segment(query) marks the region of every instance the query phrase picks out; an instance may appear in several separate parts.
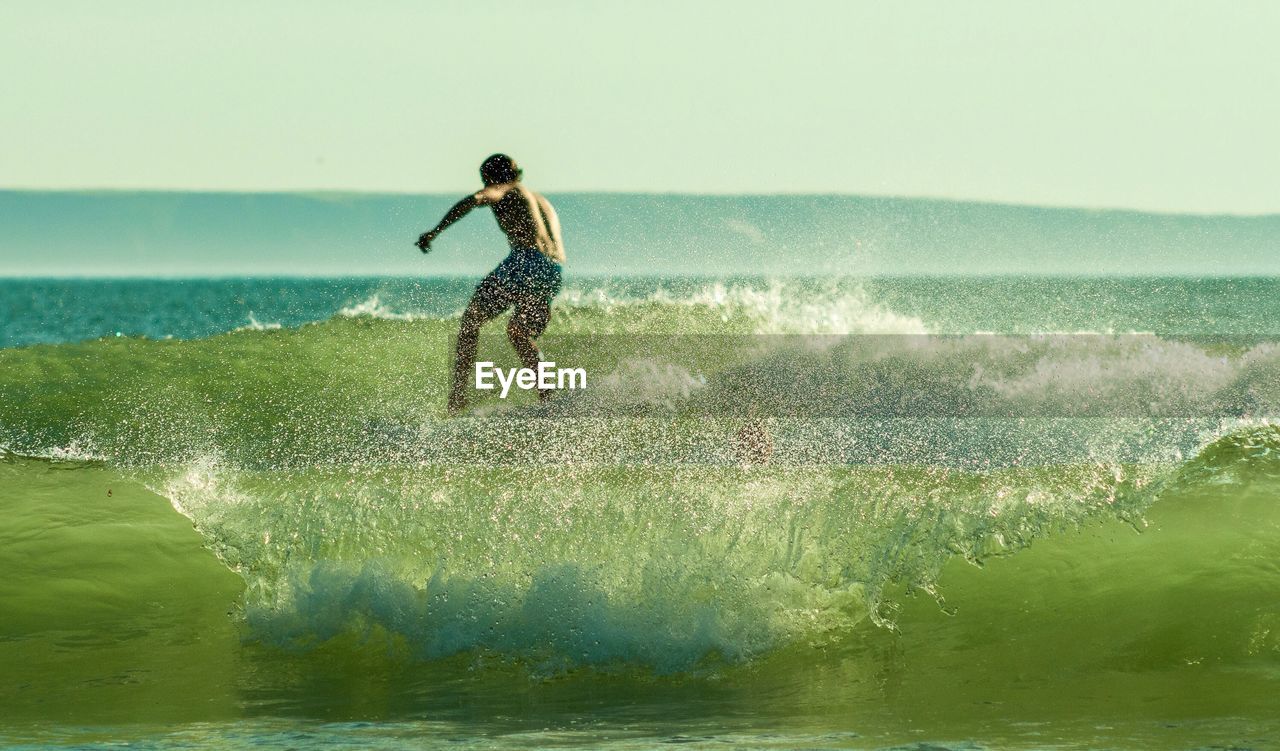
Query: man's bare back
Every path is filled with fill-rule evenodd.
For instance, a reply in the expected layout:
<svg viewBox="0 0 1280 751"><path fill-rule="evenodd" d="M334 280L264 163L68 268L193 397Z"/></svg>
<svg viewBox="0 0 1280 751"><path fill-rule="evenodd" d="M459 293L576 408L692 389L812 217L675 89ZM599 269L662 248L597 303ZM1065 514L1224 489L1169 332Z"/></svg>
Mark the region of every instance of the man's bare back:
<svg viewBox="0 0 1280 751"><path fill-rule="evenodd" d="M547 199L517 182L487 186L473 196L478 205L492 205L494 214L499 226L507 237L510 248L522 248L535 247L552 261L563 263L565 259L561 239L559 222L555 211Z"/></svg>

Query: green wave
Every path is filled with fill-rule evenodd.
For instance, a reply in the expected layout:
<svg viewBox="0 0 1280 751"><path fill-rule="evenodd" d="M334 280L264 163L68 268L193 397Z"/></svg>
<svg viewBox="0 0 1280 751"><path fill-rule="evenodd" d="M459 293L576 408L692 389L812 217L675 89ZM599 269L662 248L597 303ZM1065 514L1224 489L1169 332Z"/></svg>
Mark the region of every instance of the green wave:
<svg viewBox="0 0 1280 751"><path fill-rule="evenodd" d="M910 374L882 367L882 387L907 396L928 377L979 382L964 363L983 365L982 397L1061 409L1087 390L1120 412L1143 400L1185 398L1240 407L1237 418L1124 414L1104 418L982 419L958 416L976 392L948 387L930 396L953 416L938 420L849 415L768 419L776 445L773 464L743 466L732 442L741 418L697 411L738 374L786 360L778 351L714 351L690 337L657 355L702 381L685 395L642 377L674 370L629 370L646 388L602 387L595 398L633 410L606 414L587 401L542 411L527 399L505 416L443 420L444 377L455 320L394 320L364 315L274 331L244 331L188 342L120 338L0 351L0 596L0 658L26 681L1 684L0 706L9 717L45 718L52 703L78 707L83 722L134 714L157 721L298 711L312 717L381 691L402 698L407 712L520 691L532 678L572 693L715 694L755 713L868 709L860 724L902 727L902 717L930 715L967 737L983 737L982 718L1152 717L1271 716L1279 667L1280 430L1274 424L1276 353L1270 345L1120 339L1089 353L1108 367L1106 378L1037 381L1036 363L1060 350L997 353L981 340L961 339ZM629 308L565 307L552 326L557 335L758 332L779 319L716 305L650 301ZM856 383L871 371L836 347L810 361L825 384ZM622 335L577 350L591 369L616 373L635 358L615 352ZM499 326L481 348L509 359ZM782 391L757 395L759 409L791 398Z"/></svg>
<svg viewBox="0 0 1280 751"><path fill-rule="evenodd" d="M7 581L9 603L21 603L5 626L24 632L53 626L39 618L70 596L91 615L134 614L160 572L221 583L187 591L193 603L226 595L226 577L213 576L208 557L166 504L138 487L140 479L193 521L204 543L248 587L243 603L252 638L290 648L306 648L345 635L395 637L414 658L431 660L478 649L504 654L548 668L633 663L667 671L692 669L710 656L740 663L813 638L841 643L869 622L911 632L913 619L903 617L902 587L926 592L957 612L996 595L1029 596L1036 587L1021 564L1001 574L953 572L955 560L1000 567L1004 557L1033 561L1042 546L1057 547L1079 581L1034 595L1072 610L1113 589L1194 585L1178 595L1189 608L1201 597L1243 594L1236 611L1270 606L1277 513L1268 495L1280 487L1280 431L1267 427L1230 433L1174 471L1137 467L1045 467L984 473L912 467L803 469L651 468L641 470L401 467L315 469L291 472L235 470L208 463L123 476L110 468L11 458L2 465L15 502L8 503L5 571L23 571L25 559L45 562L34 582ZM71 574L55 589L37 583L51 570ZM35 532L47 526L71 537L41 539ZM113 559L118 534L135 540ZM1242 578L1240 594L1222 584L1232 576ZM1222 648L1221 629L1204 635ZM101 576L101 589L84 584Z"/></svg>
<svg viewBox="0 0 1280 751"><path fill-rule="evenodd" d="M1262 425L1230 432L1175 467L1114 465L1012 468L980 473L940 467L578 467L365 466L275 470L238 468L211 462L121 470L106 464L9 458L0 461L1 660L25 680L0 686L0 705L11 722L49 717L49 706L74 707L78 722L207 720L253 713L329 716L335 706L360 717L382 695L405 712L441 712L461 699L483 708L537 684L577 704L599 694L639 702L721 701L758 717L839 716L859 706L858 729L901 728L904 716L929 716L934 727L973 737L1011 716L1068 726L1075 721L1192 722L1199 716L1270 718L1280 666L1279 559L1280 429Z"/></svg>

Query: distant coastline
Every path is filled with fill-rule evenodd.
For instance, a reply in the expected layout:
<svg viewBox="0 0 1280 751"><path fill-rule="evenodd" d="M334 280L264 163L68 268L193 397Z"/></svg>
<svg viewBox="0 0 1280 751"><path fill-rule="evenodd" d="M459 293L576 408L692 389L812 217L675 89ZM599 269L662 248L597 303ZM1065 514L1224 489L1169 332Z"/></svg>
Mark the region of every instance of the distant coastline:
<svg viewBox="0 0 1280 751"><path fill-rule="evenodd" d="M922 198L798 194L736 195L617 193L555 193L564 221L571 273L587 275L1000 275L1007 274L1188 276L1280 275L1280 215L1243 216L1154 213L1124 209L1060 208ZM159 191L0 191L0 277L448 276L480 274L503 253L503 240L489 217L470 217L434 254L423 259L411 241L456 196L452 194L163 192Z"/></svg>

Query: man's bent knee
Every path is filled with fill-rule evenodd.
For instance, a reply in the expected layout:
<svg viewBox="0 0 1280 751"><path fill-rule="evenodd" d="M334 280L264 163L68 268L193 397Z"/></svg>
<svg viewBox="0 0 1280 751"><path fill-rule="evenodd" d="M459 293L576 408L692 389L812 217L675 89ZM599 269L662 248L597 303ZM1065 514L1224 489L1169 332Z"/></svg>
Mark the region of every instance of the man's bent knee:
<svg viewBox="0 0 1280 751"><path fill-rule="evenodd" d="M478 332L487 319L480 313L471 309L467 309L463 314L460 323L460 328L463 332L472 333Z"/></svg>

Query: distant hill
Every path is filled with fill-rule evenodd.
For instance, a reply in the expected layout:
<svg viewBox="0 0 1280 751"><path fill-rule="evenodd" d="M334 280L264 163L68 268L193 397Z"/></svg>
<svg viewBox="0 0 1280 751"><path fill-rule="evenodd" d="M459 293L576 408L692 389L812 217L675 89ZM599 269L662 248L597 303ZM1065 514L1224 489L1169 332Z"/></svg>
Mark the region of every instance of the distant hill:
<svg viewBox="0 0 1280 751"><path fill-rule="evenodd" d="M551 194L562 218L572 274L1126 274L1225 275L1280 274L1280 216L1251 217L1172 215L857 196L727 196L639 194ZM504 255L504 242L487 210L478 211L444 235L425 259L411 244L419 233L434 224L458 195L282 194L0 191L0 275L78 276L363 275L474 275L484 272Z"/></svg>

